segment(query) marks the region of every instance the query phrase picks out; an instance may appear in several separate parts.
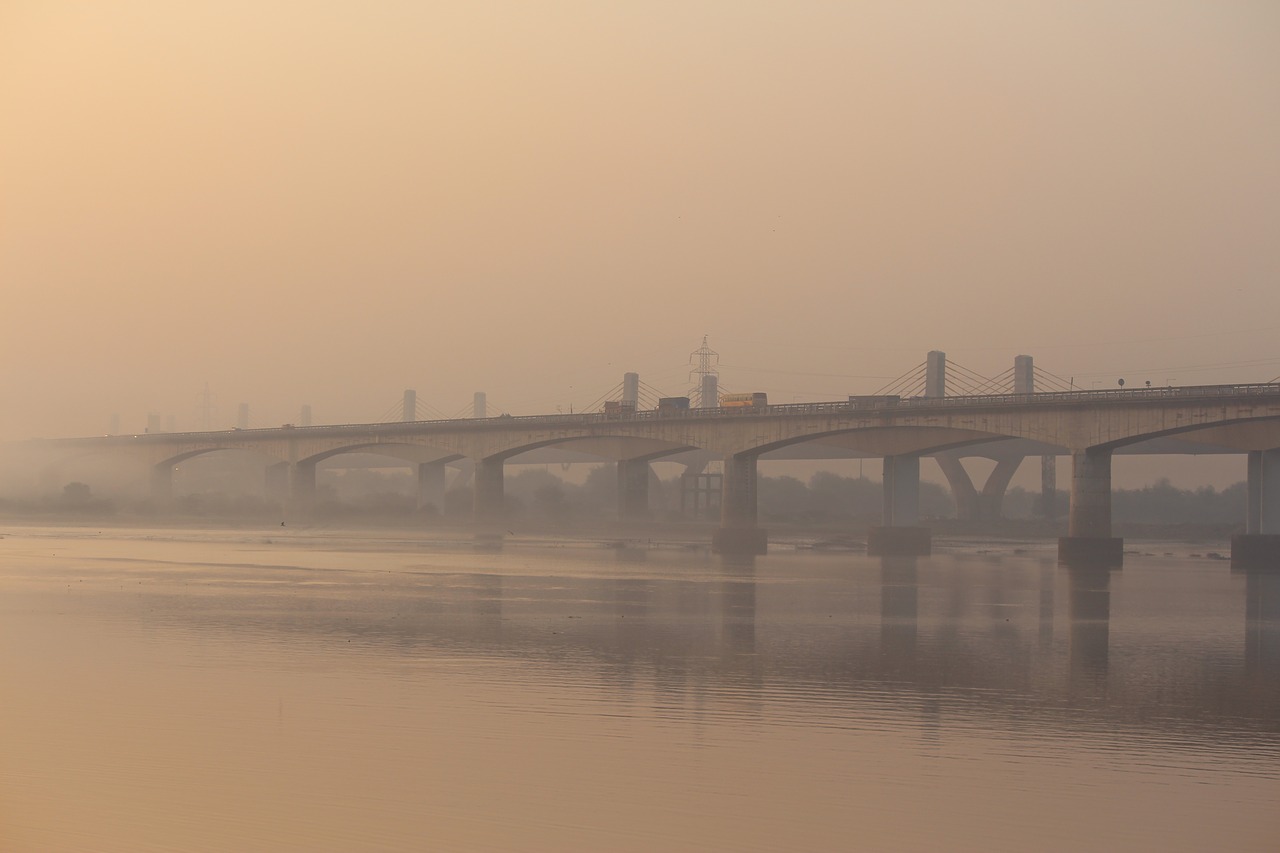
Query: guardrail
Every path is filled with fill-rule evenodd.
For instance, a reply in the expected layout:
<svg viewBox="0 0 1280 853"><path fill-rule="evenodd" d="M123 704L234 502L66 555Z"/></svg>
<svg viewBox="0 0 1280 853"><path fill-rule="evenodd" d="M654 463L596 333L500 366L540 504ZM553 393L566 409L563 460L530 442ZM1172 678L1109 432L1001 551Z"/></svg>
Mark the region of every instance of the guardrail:
<svg viewBox="0 0 1280 853"><path fill-rule="evenodd" d="M1006 409L1033 405L1037 407L1063 407L1084 404L1104 405L1175 400L1183 402L1212 401L1235 397L1280 398L1280 383L1253 383L1247 384L1163 387L941 397L888 398L870 403L865 397L856 402L842 401L783 404L763 407L699 408L684 410L645 410L632 412L502 416L479 419L471 418L382 423L356 423L332 425L274 427L203 432L150 434L112 437L117 439L158 438L169 440L216 436L265 437L287 432L303 435L319 435L355 430L370 433L397 433L435 426L490 428L518 424L522 426L571 427L603 423L781 416L811 414L887 415L920 411L963 409Z"/></svg>

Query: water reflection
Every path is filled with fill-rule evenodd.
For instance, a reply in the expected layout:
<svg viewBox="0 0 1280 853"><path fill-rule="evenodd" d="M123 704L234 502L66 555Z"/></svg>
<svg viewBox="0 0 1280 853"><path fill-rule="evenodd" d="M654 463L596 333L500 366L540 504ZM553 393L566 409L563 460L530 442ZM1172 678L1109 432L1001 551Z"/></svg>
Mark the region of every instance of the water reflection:
<svg viewBox="0 0 1280 853"><path fill-rule="evenodd" d="M510 547L485 559L484 569L444 572L438 567L376 583L369 574L334 575L317 587L308 575L255 568L237 580L224 569L213 570L199 597L158 583L138 593L139 619L151 628L344 644L352 640L423 656L434 651L548 664L578 678L594 677L625 698L652 688L671 707L695 707L706 690L725 690L752 704L782 692L848 702L873 693L886 703L907 700L937 722L962 695L964 713L994 714L1080 710L1142 723L1157 709L1162 719L1203 727L1210 718L1247 719L1274 731L1280 723L1280 573L1251 573L1244 577L1206 569L1183 594L1210 602L1232 594L1244 598L1224 624L1206 622L1192 633L1173 615L1161 612L1145 589L1162 590L1161 568L1135 562L1121 572L1057 565L1051 560L986 555L914 557L678 555L634 548L555 557ZM1116 663L1113 596L1118 577L1131 586L1127 629L1123 667ZM1235 654L1242 665L1223 667Z"/></svg>
<svg viewBox="0 0 1280 853"><path fill-rule="evenodd" d="M720 585L720 620L723 649L722 654L726 656L755 655L756 651L757 587L755 555L721 555L721 565L725 578Z"/></svg>
<svg viewBox="0 0 1280 853"><path fill-rule="evenodd" d="M1039 570L1039 620L1038 643L1039 651L1044 652L1049 650L1053 641L1054 632L1053 627L1054 623L1055 579L1057 572L1057 566L1049 561L1043 561Z"/></svg>
<svg viewBox="0 0 1280 853"><path fill-rule="evenodd" d="M87 557L111 547L93 540L75 559L37 565L5 538L2 680L7 786L0 779L0 849L61 851L206 848L236 850L458 849L641 850L846 849L853 838L865 849L1026 850L1128 849L1272 849L1280 767L1280 574L1232 573L1209 561L1131 559L1122 572L1059 568L1050 556L938 553L922 559L798 553L724 559L703 552L508 542L501 552L479 552L463 541L446 551L355 542L348 551L243 541L217 554L203 545L128 545L130 558Z"/></svg>
<svg viewBox="0 0 1280 853"><path fill-rule="evenodd" d="M1245 662L1247 669L1252 673L1260 675L1280 676L1280 570L1266 571L1250 571L1246 573Z"/></svg>
<svg viewBox="0 0 1280 853"><path fill-rule="evenodd" d="M890 674L909 672L914 666L917 651L918 615L917 557L893 557L885 556L881 558L880 585L880 658L883 672Z"/></svg>
<svg viewBox="0 0 1280 853"><path fill-rule="evenodd" d="M1109 642L1111 609L1110 570L1106 568L1069 567L1065 569L1069 579L1069 619L1070 623L1069 670L1073 689L1090 693L1105 693L1109 662Z"/></svg>

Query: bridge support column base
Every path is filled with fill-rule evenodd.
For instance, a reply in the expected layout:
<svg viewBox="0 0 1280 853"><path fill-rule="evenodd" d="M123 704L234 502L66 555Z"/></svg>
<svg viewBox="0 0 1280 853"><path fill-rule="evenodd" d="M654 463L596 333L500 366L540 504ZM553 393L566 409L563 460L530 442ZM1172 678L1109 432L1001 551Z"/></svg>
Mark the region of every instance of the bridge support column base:
<svg viewBox="0 0 1280 853"><path fill-rule="evenodd" d="M1120 567L1123 562L1123 537L1102 537L1069 536L1058 538L1058 561L1069 566L1092 567Z"/></svg>
<svg viewBox="0 0 1280 853"><path fill-rule="evenodd" d="M758 527L723 527L718 529L713 533L712 548L713 553L730 554L758 554L762 555L767 553L767 533L765 529Z"/></svg>
<svg viewBox="0 0 1280 853"><path fill-rule="evenodd" d="M911 526L873 526L868 529L867 544L867 554L875 556L927 556L931 554L931 533L928 528Z"/></svg>
<svg viewBox="0 0 1280 853"><path fill-rule="evenodd" d="M1233 567L1257 569L1264 568L1280 570L1280 534L1237 534L1232 537L1231 546L1231 562Z"/></svg>

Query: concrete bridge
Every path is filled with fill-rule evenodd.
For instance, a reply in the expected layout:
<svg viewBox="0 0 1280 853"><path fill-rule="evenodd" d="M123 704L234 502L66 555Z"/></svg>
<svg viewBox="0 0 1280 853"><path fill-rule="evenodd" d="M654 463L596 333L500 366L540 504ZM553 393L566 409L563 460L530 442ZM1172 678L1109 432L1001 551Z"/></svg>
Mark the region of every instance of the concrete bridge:
<svg viewBox="0 0 1280 853"><path fill-rule="evenodd" d="M1001 459L982 492L1001 492L1024 455L1071 455L1069 535L1060 541L1059 554L1066 561L1120 563L1123 542L1111 530L1111 463L1113 454L1155 447L1161 452L1227 452L1248 454L1249 509L1245 536L1233 544L1241 556L1280 561L1280 383L944 397L857 397L844 401L729 409L719 408L486 418L97 437L41 442L54 453L107 453L149 466L153 496L161 500L171 497L173 466L193 457L225 450L254 451L272 461L266 476L302 508L314 497L317 463L340 454L371 451L416 464L422 495L444 494L444 465L465 458L475 464L474 518L481 531L502 526L504 465L517 457L553 446L617 462L620 512L625 519L642 516L648 504L649 462L697 451L723 460L722 522L713 543L721 551L763 552L767 541L756 515L757 462L762 458L783 458L806 446L824 448L824 455L881 456L884 466L884 524L870 532L869 549L882 553L928 553L929 532L918 525L920 458L936 457L960 498L968 476L959 460L967 454Z"/></svg>

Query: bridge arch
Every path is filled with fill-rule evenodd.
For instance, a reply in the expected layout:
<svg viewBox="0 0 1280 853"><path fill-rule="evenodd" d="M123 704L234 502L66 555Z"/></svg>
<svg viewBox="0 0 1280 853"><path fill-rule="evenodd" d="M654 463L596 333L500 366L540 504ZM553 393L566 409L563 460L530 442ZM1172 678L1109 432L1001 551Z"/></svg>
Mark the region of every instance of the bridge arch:
<svg viewBox="0 0 1280 853"><path fill-rule="evenodd" d="M1207 423L1193 423L1127 436L1093 445L1098 450L1114 451L1120 448L1162 438L1175 437L1195 440L1198 434L1211 440L1207 443L1236 448L1242 452L1253 450L1266 450L1280 445L1280 437L1274 426L1280 422L1280 416L1262 416L1258 417L1242 417Z"/></svg>
<svg viewBox="0 0 1280 853"><path fill-rule="evenodd" d="M964 428L945 426L911 426L897 427L859 425L762 441L759 445L740 450L731 455L759 455L810 442L820 442L879 457L914 455L925 455L968 446L1010 440L1012 436Z"/></svg>
<svg viewBox="0 0 1280 853"><path fill-rule="evenodd" d="M496 452L476 459L474 499L474 518L483 525L493 525L501 522L505 515L504 464L510 459L521 454L548 447L563 447L618 462L619 508L623 516L643 516L647 511L649 461L695 449L693 446L639 435L618 435L560 435L512 445Z"/></svg>
<svg viewBox="0 0 1280 853"><path fill-rule="evenodd" d="M286 464L280 461L276 455L263 448L252 446L213 446L209 447L189 447L165 456L157 461L152 462L149 467L149 486L152 499L162 503L170 501L173 497L173 481L175 470L184 462L201 457L224 453L230 453L255 457L264 462L269 480L271 468Z"/></svg>
<svg viewBox="0 0 1280 853"><path fill-rule="evenodd" d="M342 445L317 452L297 460L296 464L313 466L319 463L337 456L360 453L397 459L410 463L450 462L462 458L462 454L447 451L425 445L382 443L357 443Z"/></svg>

